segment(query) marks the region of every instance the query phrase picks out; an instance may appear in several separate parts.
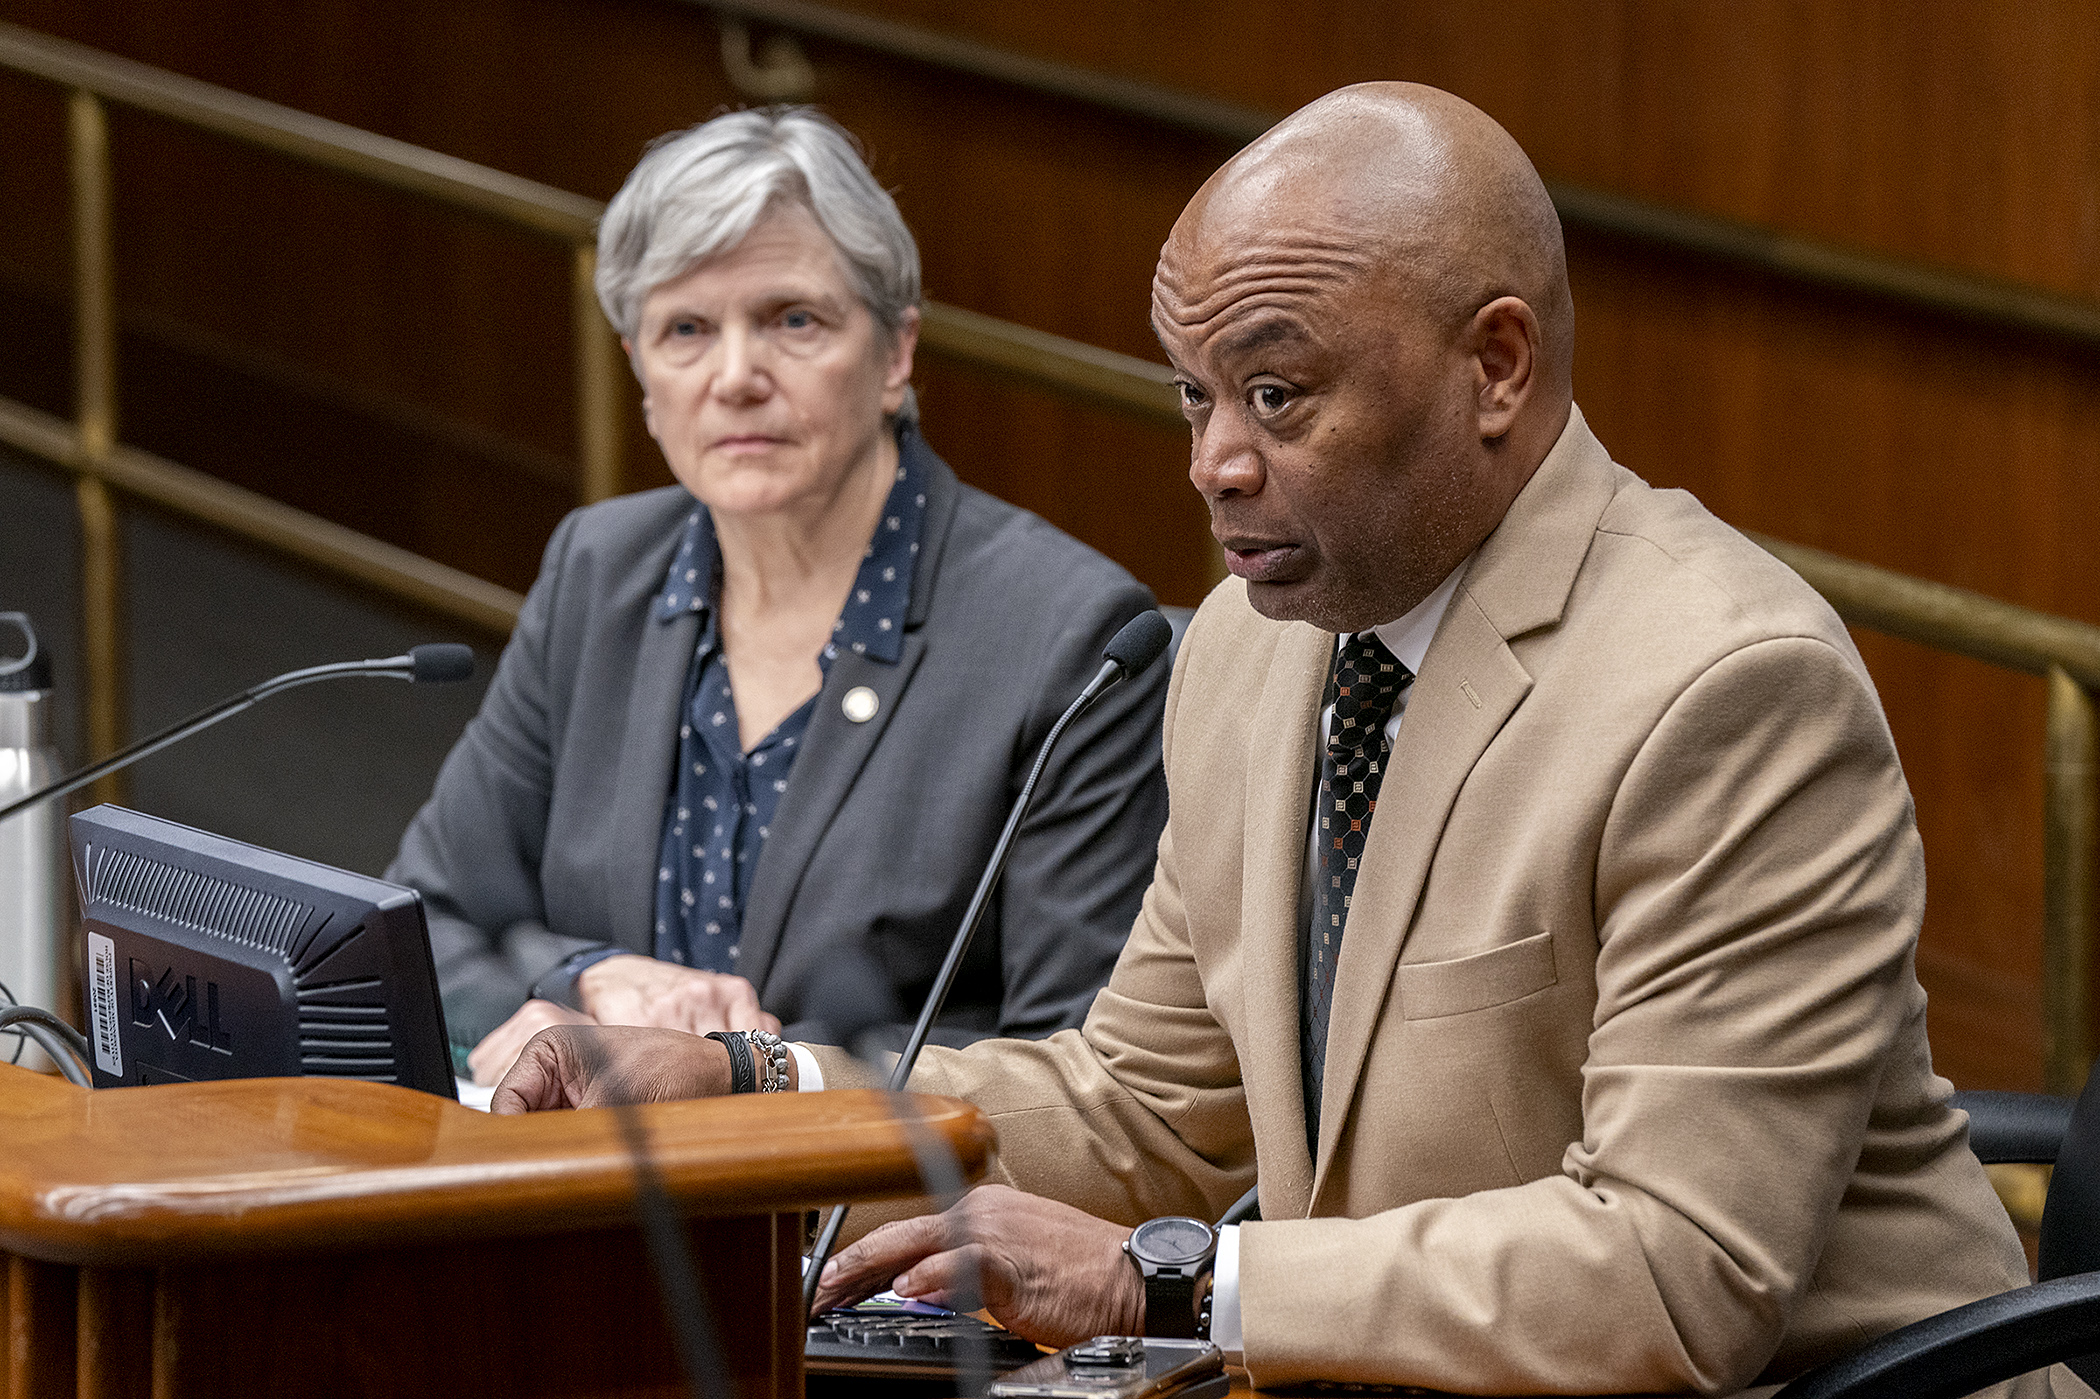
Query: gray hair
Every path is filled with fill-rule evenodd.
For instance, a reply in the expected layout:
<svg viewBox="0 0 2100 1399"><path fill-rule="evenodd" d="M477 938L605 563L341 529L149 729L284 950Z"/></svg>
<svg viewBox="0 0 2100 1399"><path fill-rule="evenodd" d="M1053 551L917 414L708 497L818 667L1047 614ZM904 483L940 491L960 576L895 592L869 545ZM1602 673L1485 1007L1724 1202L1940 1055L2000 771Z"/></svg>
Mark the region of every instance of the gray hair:
<svg viewBox="0 0 2100 1399"><path fill-rule="evenodd" d="M829 117L808 106L777 106L729 113L654 141L605 211L599 226L595 287L602 309L618 333L632 342L638 334L641 306L650 292L743 240L771 208L786 200L807 206L837 248L846 277L883 331L892 337L920 298L921 273L917 246L890 196L872 177L853 137ZM902 419L916 419L916 402L908 391Z"/></svg>

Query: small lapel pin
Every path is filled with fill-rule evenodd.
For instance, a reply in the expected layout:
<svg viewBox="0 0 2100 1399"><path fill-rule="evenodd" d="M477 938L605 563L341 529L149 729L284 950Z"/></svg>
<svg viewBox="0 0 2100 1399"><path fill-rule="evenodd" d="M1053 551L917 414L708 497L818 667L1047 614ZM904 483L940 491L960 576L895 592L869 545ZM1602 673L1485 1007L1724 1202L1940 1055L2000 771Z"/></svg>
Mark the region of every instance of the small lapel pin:
<svg viewBox="0 0 2100 1399"><path fill-rule="evenodd" d="M857 724L869 722L876 714L881 703L874 689L864 685L850 688L842 698L842 712L849 721Z"/></svg>

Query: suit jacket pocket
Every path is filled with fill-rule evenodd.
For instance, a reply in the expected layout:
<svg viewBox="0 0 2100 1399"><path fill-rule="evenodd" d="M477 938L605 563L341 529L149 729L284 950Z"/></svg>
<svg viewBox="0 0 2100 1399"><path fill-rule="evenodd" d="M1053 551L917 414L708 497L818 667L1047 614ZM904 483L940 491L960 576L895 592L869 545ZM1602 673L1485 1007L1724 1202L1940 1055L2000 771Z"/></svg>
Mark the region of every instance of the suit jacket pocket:
<svg viewBox="0 0 2100 1399"><path fill-rule="evenodd" d="M1398 965L1395 976L1401 1012L1407 1020L1424 1020L1462 1014L1514 1001L1557 983L1551 933L1543 932L1517 942L1466 957L1439 962Z"/></svg>

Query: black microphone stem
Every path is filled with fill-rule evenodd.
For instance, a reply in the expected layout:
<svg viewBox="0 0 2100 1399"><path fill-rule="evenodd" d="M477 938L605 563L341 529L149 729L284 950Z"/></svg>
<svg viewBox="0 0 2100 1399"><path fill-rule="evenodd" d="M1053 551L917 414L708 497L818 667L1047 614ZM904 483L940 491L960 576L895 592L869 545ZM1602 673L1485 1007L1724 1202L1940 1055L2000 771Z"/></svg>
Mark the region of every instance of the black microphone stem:
<svg viewBox="0 0 2100 1399"><path fill-rule="evenodd" d="M954 982L1009 857L1015 837L1031 803L1032 797L1052 750L1068 726L1125 675L1122 665L1115 661L1105 661L1096 676L1051 729L1013 807L965 913L962 934L952 942L904 1048L893 1068L887 1090L902 1092Z"/></svg>
<svg viewBox="0 0 2100 1399"><path fill-rule="evenodd" d="M413 655L383 659L333 663L294 671L266 680L241 693L218 702L161 731L56 782L0 808L0 821L42 801L64 796L240 712L275 693L323 680L356 676L416 680L417 665Z"/></svg>
<svg viewBox="0 0 2100 1399"><path fill-rule="evenodd" d="M1096 675L1053 726L1039 750L1037 759L1017 798L966 911L958 936L953 940L905 1046L892 1071L887 1091L902 1092L955 980L1009 856L1014 841L1052 751L1067 727L1126 674L1122 661L1106 660ZM820 1274L838 1240L849 1206L835 1205L805 1264L803 1299L805 1318L813 1312Z"/></svg>

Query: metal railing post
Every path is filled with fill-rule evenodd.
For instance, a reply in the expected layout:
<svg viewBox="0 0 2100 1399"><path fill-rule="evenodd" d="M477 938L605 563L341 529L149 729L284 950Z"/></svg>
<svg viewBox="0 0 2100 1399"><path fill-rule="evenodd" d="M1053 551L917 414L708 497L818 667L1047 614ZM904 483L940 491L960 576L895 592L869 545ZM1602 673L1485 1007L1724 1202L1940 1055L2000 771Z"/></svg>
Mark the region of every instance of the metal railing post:
<svg viewBox="0 0 2100 1399"><path fill-rule="evenodd" d="M2075 1096L2083 1087L2092 1058L2088 1013L2088 985L2095 910L2093 883L2096 833L2100 833L2100 764L2096 764L2096 718L2093 697L2063 669L2051 666L2049 673L2044 851L2045 865L2043 970L2044 1017L2044 1087L2049 1092Z"/></svg>
<svg viewBox="0 0 2100 1399"><path fill-rule="evenodd" d="M618 495L622 488L619 377L625 366L617 340L601 313L595 290L595 248L581 242L574 246L572 272L572 327L581 495L586 504Z"/></svg>
<svg viewBox="0 0 2100 1399"><path fill-rule="evenodd" d="M103 474L117 443L116 344L113 252L111 163L106 110L99 96L76 88L68 96L68 121L75 273L76 491L80 525L82 642L87 752L91 761L114 753L125 742L124 681L122 662L123 566L118 509ZM91 789L96 801L119 800L123 786L112 776Z"/></svg>

